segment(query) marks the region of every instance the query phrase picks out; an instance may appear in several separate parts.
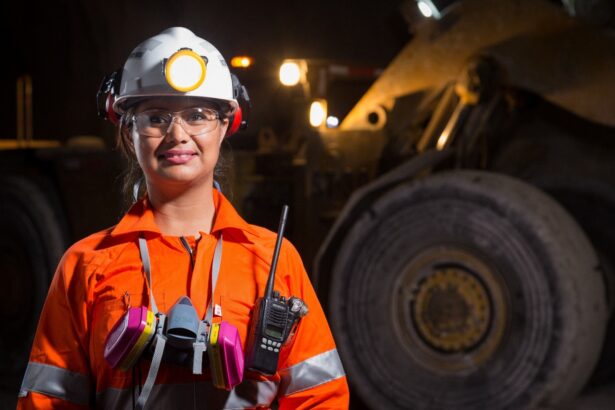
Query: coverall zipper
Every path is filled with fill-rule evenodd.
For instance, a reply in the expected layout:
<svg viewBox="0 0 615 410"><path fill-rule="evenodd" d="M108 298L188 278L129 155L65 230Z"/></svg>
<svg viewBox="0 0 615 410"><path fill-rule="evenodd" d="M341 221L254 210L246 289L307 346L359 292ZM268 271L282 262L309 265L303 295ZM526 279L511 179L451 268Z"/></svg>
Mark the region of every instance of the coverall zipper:
<svg viewBox="0 0 615 410"><path fill-rule="evenodd" d="M182 237L181 235L180 240L181 242L184 247L187 251L189 253L191 266L192 270L194 269L194 255L193 250L188 242L183 235Z"/></svg>

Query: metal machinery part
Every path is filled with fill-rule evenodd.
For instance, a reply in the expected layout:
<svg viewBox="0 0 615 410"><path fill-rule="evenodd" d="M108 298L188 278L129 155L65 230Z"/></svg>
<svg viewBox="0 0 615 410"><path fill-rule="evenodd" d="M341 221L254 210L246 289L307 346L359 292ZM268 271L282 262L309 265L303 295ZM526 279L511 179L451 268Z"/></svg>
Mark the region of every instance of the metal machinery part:
<svg viewBox="0 0 615 410"><path fill-rule="evenodd" d="M383 107L388 111L393 108L396 98L427 88L438 88L455 80L471 58L479 54L494 57L507 73L507 83L540 94L548 101L578 115L598 123L613 126L615 123L611 114L615 109L615 86L609 79L615 68L615 56L603 51L615 48L615 39L594 27L590 27L569 16L561 6L545 0L536 1L532 0L486 2L479 0L464 0L449 17L440 21L426 21L415 29L415 36L384 71L380 77L341 123L341 130L374 129L368 122L368 115L377 107ZM604 96L600 101L584 98L590 92Z"/></svg>
<svg viewBox="0 0 615 410"><path fill-rule="evenodd" d="M412 355L426 350L426 361L437 360L436 367L454 370L461 370L468 365L477 366L492 355L494 348L499 345L507 319L501 285L493 274L492 270L480 259L465 250L454 247L439 246L426 248L412 260L407 268L400 276L395 288L393 306L398 317L397 326L402 337L413 339L421 348L408 352ZM451 354L469 352L471 360L466 356L462 361L456 360ZM482 344L489 334L489 343Z"/></svg>

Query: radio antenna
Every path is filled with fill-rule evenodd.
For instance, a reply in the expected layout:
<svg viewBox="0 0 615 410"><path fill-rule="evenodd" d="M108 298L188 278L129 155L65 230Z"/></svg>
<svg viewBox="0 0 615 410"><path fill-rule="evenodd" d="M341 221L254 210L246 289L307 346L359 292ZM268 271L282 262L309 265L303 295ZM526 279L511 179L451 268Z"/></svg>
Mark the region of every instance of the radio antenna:
<svg viewBox="0 0 615 410"><path fill-rule="evenodd" d="M283 207L278 230L277 235L273 256L268 279L265 292L265 298L271 297L273 293L275 274L277 263L278 258L281 246L288 213L288 206L284 205Z"/></svg>

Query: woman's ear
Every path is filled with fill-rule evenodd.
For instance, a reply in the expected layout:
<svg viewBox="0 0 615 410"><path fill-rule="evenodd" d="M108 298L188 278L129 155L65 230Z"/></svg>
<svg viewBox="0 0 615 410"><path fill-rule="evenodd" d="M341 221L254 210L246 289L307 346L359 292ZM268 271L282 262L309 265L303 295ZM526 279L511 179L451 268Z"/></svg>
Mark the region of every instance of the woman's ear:
<svg viewBox="0 0 615 410"><path fill-rule="evenodd" d="M219 145L221 145L225 137L229 126L230 126L228 118L223 118L225 119L221 120L221 129L219 141Z"/></svg>
<svg viewBox="0 0 615 410"><path fill-rule="evenodd" d="M122 122L122 127L120 131L120 137L122 140L122 144L126 153L132 158L135 159L136 155L134 144L134 134L135 130L132 124L123 124Z"/></svg>

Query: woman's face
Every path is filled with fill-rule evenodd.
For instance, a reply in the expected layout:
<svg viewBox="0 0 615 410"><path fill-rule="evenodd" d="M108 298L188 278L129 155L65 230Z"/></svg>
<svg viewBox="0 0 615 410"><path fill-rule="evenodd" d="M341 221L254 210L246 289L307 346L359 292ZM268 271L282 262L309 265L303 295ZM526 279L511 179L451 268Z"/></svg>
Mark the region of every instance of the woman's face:
<svg viewBox="0 0 615 410"><path fill-rule="evenodd" d="M203 184L212 185L214 169L218 159L221 143L224 137L228 124L228 119L220 120L216 118L212 124L214 129L198 135L193 135L184 128L189 128L176 113L165 135L154 136L143 134L146 127L137 125L134 121L130 134L136 157L148 183L162 189L168 186ZM198 99L182 98L166 98L162 97L147 100L139 104L135 111L135 116L145 113L171 113L184 112L192 113L191 108L203 108L218 109L213 104ZM153 126L162 122L156 115L151 117Z"/></svg>

